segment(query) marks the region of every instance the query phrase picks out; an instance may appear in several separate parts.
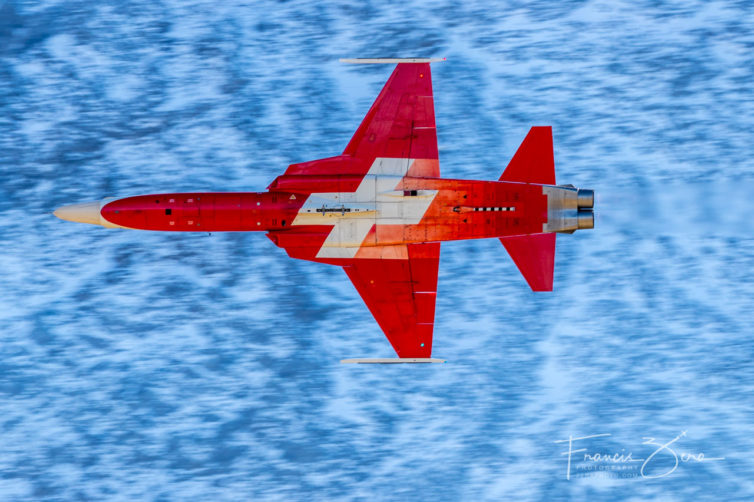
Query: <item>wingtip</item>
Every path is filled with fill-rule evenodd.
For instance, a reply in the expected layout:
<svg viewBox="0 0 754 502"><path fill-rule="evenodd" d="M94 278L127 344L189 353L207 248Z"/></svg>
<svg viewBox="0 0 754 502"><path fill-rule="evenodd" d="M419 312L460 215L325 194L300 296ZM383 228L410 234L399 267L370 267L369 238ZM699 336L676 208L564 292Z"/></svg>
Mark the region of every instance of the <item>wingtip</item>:
<svg viewBox="0 0 754 502"><path fill-rule="evenodd" d="M338 62L353 64L387 64L410 63L430 63L447 61L445 57L441 58L340 58Z"/></svg>
<svg viewBox="0 0 754 502"><path fill-rule="evenodd" d="M408 364L446 363L446 359L432 358L354 358L350 359L344 359L340 360L341 364L402 364L410 363Z"/></svg>

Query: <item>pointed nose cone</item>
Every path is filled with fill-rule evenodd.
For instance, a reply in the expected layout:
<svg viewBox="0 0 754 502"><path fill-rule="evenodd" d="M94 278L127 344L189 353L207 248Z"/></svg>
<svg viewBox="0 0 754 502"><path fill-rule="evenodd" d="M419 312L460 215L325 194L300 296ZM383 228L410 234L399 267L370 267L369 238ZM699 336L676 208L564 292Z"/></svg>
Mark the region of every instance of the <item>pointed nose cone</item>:
<svg viewBox="0 0 754 502"><path fill-rule="evenodd" d="M54 215L59 218L64 220L76 222L94 224L98 225L102 224L100 216L100 202L98 201L79 204L75 204L63 206L54 211Z"/></svg>

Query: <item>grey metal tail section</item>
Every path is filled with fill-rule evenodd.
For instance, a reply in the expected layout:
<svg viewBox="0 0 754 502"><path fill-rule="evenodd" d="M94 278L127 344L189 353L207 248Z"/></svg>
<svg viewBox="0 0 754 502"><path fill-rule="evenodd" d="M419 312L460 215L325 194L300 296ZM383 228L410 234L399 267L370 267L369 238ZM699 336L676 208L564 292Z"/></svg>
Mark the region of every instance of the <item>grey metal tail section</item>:
<svg viewBox="0 0 754 502"><path fill-rule="evenodd" d="M544 194L548 196L548 221L543 226L543 232L551 232L572 233L579 229L590 229L594 227L594 215L593 211L594 201L594 191L587 189L578 189L572 186L558 186L544 185L542 189Z"/></svg>

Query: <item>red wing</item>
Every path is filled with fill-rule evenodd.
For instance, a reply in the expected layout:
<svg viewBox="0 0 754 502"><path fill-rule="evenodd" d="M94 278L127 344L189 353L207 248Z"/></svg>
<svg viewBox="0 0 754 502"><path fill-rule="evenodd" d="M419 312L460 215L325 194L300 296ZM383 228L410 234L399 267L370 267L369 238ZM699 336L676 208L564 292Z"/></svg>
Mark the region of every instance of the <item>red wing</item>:
<svg viewBox="0 0 754 502"><path fill-rule="evenodd" d="M385 158L438 159L438 153L430 67L430 63L399 63L380 93L343 153L361 159L370 167L375 158L381 157ZM425 162L411 168L410 175L420 177L439 177L439 162Z"/></svg>
<svg viewBox="0 0 754 502"><path fill-rule="evenodd" d="M290 165L284 176L277 179L267 188L284 189L279 186L284 182L292 183L298 181L282 179L298 175L349 175L355 178L340 180L340 186L335 183L318 187L320 191L328 192L343 191L354 191L364 174L368 172L377 157L417 159L410 167L406 176L439 178L440 176L430 63L399 63L388 80L342 154L338 156Z"/></svg>
<svg viewBox="0 0 754 502"><path fill-rule="evenodd" d="M385 334L399 357L413 357L428 358L431 354L440 247L440 243L407 244L407 259L356 259L344 269Z"/></svg>

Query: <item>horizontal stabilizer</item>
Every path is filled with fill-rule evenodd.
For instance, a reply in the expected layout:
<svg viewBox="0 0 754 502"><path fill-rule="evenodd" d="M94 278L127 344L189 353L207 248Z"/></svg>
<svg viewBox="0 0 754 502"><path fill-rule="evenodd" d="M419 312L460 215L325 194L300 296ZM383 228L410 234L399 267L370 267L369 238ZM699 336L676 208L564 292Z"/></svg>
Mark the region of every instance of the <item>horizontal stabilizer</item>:
<svg viewBox="0 0 754 502"><path fill-rule="evenodd" d="M554 262L556 243L556 233L551 233L504 237L500 239L505 248L533 291L553 291Z"/></svg>
<svg viewBox="0 0 754 502"><path fill-rule="evenodd" d="M501 181L528 183L550 185L556 185L555 177L552 130L551 126L541 126L539 127L532 127L510 162L499 179Z"/></svg>

